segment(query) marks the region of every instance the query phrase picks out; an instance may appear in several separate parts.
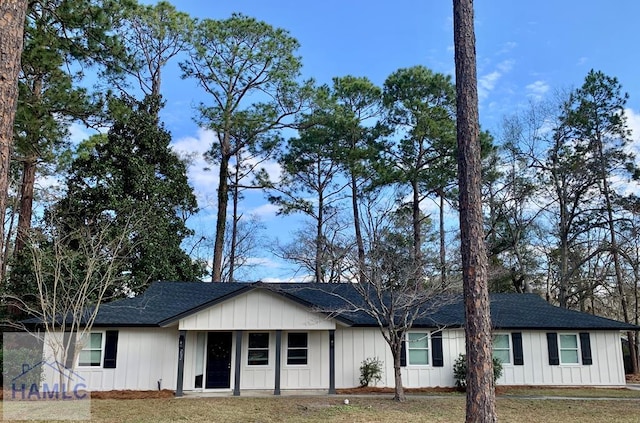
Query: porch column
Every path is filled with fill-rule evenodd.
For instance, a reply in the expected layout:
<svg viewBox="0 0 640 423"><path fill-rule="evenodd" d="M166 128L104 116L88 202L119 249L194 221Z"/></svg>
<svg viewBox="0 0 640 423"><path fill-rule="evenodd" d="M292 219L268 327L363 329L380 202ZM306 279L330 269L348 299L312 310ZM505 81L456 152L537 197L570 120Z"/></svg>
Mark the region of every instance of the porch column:
<svg viewBox="0 0 640 423"><path fill-rule="evenodd" d="M329 330L329 374L330 372L329 379L329 389L328 394L336 394L335 383L335 330L331 329L333 330Z"/></svg>
<svg viewBox="0 0 640 423"><path fill-rule="evenodd" d="M242 346L243 330L235 330L236 338L235 360L234 379L234 385L233 396L240 396L241 371L242 351Z"/></svg>
<svg viewBox="0 0 640 423"><path fill-rule="evenodd" d="M280 395L281 393L280 385L281 379L281 352L282 334L282 330L276 330L275 361L275 370L274 395Z"/></svg>
<svg viewBox="0 0 640 423"><path fill-rule="evenodd" d="M175 396L179 397L183 396L183 390L184 368L185 351L186 337L186 330L179 330L178 355L178 361L177 378L177 382Z"/></svg>

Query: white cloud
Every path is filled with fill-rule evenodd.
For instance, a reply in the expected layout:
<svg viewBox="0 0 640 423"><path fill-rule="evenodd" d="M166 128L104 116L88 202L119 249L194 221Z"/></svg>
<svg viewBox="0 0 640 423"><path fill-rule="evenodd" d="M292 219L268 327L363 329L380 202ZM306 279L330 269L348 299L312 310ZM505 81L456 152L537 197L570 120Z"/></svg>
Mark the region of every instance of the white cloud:
<svg viewBox="0 0 640 423"><path fill-rule="evenodd" d="M515 62L512 60L505 60L496 65L496 70L482 76L478 80L478 91L479 99L483 99L487 98L490 92L494 90L498 82L502 77L505 74L511 71Z"/></svg>
<svg viewBox="0 0 640 423"><path fill-rule="evenodd" d="M541 100L548 91L549 91L550 87L546 82L541 80L538 80L526 86L527 96L531 97L536 100Z"/></svg>
<svg viewBox="0 0 640 423"><path fill-rule="evenodd" d="M625 109L625 113L627 120L628 127L632 131L631 138L634 144L640 144L640 112L636 112L630 108Z"/></svg>
<svg viewBox="0 0 640 423"><path fill-rule="evenodd" d="M515 62L512 60L505 60L497 65L498 70L502 73L507 73L512 69Z"/></svg>
<svg viewBox="0 0 640 423"><path fill-rule="evenodd" d="M69 140L72 145L77 145L86 140L90 137L99 133L107 133L110 127L101 127L97 129L89 128L83 124L78 122L72 122L68 129L69 133Z"/></svg>
<svg viewBox="0 0 640 423"><path fill-rule="evenodd" d="M625 117L627 118L627 125L631 132L630 142L628 143L626 148L627 152L635 155L636 165L640 166L640 112L637 112L630 108L624 110ZM617 176L611 180L613 186L624 195L634 194L639 196L640 192L640 188L638 182Z"/></svg>
<svg viewBox="0 0 640 423"><path fill-rule="evenodd" d="M262 219L270 219L276 216L278 210L278 206L268 203L257 207L249 211L249 214L254 215Z"/></svg>
<svg viewBox="0 0 640 423"><path fill-rule="evenodd" d="M497 82L501 76L501 73L497 71L494 71L490 73L483 76L478 80L478 84L479 94L480 98L484 98L488 96L489 92L493 90Z"/></svg>
<svg viewBox="0 0 640 423"><path fill-rule="evenodd" d="M250 257L246 259L246 264L252 266L258 266L265 267L273 269L277 269L282 267L281 263L275 261L271 259L264 257Z"/></svg>
<svg viewBox="0 0 640 423"><path fill-rule="evenodd" d="M189 167L187 172L189 180L198 198L201 207L215 191L218 185L218 176L219 170L218 166L211 165L204 160L203 154L208 151L215 140L215 132L205 129L199 128L195 137L183 137L172 142L172 147L175 152L181 156L189 158Z"/></svg>
<svg viewBox="0 0 640 423"><path fill-rule="evenodd" d="M517 45L517 43L512 41L510 41L505 43L504 43L502 47L497 53L498 54L504 54L508 53L514 49Z"/></svg>

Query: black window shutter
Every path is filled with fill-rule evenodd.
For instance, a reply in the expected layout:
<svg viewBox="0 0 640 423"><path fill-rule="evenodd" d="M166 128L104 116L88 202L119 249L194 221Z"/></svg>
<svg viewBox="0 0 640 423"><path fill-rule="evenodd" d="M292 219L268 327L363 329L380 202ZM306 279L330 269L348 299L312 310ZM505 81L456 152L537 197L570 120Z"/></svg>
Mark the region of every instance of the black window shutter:
<svg viewBox="0 0 640 423"><path fill-rule="evenodd" d="M76 332L64 332L63 339L63 347L68 346L67 354L64 366L69 369L73 368L73 360L75 352L76 336ZM69 343L69 338L71 339Z"/></svg>
<svg viewBox="0 0 640 423"><path fill-rule="evenodd" d="M432 362L434 367L443 367L444 365L443 349L442 336L442 331L432 332L431 336L432 354Z"/></svg>
<svg viewBox="0 0 640 423"><path fill-rule="evenodd" d="M513 357L514 365L524 365L523 351L522 340L522 333L518 332L515 332L511 334L513 349Z"/></svg>
<svg viewBox="0 0 640 423"><path fill-rule="evenodd" d="M105 338L105 346L103 368L116 368L117 349L118 339L118 331L106 331Z"/></svg>
<svg viewBox="0 0 640 423"><path fill-rule="evenodd" d="M400 366L402 367L406 367L407 365L406 348L406 344L405 340L402 340L401 343L400 362Z"/></svg>
<svg viewBox="0 0 640 423"><path fill-rule="evenodd" d="M592 357L590 341L590 336L588 332L580 332L579 335L581 348L582 362L583 365L592 365Z"/></svg>
<svg viewBox="0 0 640 423"><path fill-rule="evenodd" d="M547 339L548 348L549 362L550 365L559 365L559 359L558 342L557 333L546 333Z"/></svg>

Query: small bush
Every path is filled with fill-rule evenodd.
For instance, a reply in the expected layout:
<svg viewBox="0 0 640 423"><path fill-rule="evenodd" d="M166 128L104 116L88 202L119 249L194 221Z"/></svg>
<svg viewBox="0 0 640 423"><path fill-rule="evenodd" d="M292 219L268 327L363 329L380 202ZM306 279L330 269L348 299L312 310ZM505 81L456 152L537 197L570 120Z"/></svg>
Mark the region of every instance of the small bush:
<svg viewBox="0 0 640 423"><path fill-rule="evenodd" d="M453 367L454 375L456 382L456 386L460 388L466 388L466 377L467 373L466 356L465 354L460 354L456 360ZM500 359L493 357L493 373L494 383L502 374L503 370L502 363Z"/></svg>
<svg viewBox="0 0 640 423"><path fill-rule="evenodd" d="M363 361L360 367L360 386L363 387L369 386L370 382L376 383L381 380L382 374L382 362L376 357L368 358Z"/></svg>
<svg viewBox="0 0 640 423"><path fill-rule="evenodd" d="M24 384L28 387L35 383L38 387L42 381L43 375L41 366L33 370L29 371L23 366L33 366L42 362L42 351L36 350L29 348L9 348L4 352L3 357L2 380L9 385L12 379L20 376L25 370L29 372L25 376L20 378L20 384Z"/></svg>

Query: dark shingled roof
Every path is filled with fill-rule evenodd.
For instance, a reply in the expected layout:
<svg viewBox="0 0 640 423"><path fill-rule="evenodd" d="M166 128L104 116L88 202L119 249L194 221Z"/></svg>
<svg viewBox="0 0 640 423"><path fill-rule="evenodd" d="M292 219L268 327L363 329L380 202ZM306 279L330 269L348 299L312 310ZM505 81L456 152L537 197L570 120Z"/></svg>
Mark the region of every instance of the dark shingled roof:
<svg viewBox="0 0 640 423"><path fill-rule="evenodd" d="M325 313L348 325L357 326L377 326L375 320L362 311L357 312L345 311L350 308L348 302L357 303L360 298L358 291L350 284L325 284L305 283L289 284L253 283L154 282L142 295L105 304L101 306L94 326L161 326L173 323L181 318L243 293L256 289L266 289L316 311ZM636 326L581 312L564 309L549 304L537 294L491 294L491 313L493 326L498 329L582 330L638 330ZM414 327L462 327L464 323L464 310L461 296L456 296L445 301L433 299L441 304L435 311L415 321Z"/></svg>

